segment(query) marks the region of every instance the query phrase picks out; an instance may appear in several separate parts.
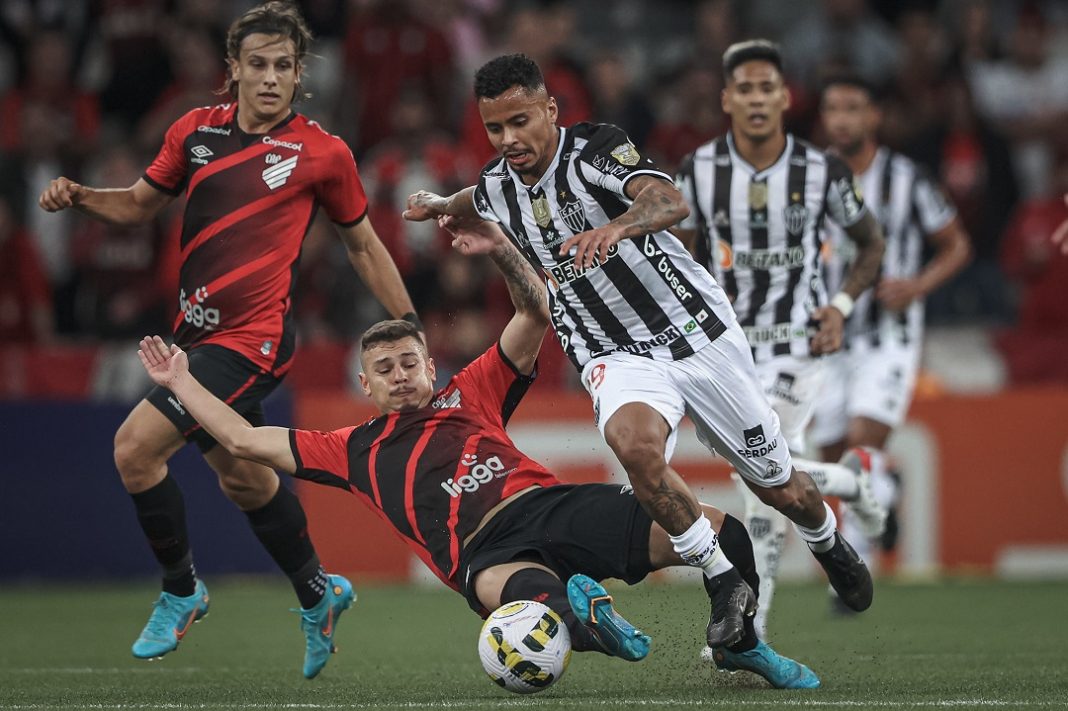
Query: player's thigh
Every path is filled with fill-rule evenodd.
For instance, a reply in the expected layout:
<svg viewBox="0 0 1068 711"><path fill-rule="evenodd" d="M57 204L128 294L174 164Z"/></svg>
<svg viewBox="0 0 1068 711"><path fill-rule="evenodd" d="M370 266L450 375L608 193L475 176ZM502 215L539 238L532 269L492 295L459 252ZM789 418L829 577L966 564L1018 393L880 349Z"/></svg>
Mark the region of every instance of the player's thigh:
<svg viewBox="0 0 1068 711"><path fill-rule="evenodd" d="M668 364L625 353L617 353L592 360L583 368L582 381L593 401L595 423L604 438L611 446L612 442L627 439L629 434L618 429L625 426L634 427L634 435L649 436L648 430L656 428L663 434L660 423L666 424L667 432L663 444L665 459L671 459L677 436L677 425L685 413L684 401L668 371Z"/></svg>
<svg viewBox="0 0 1068 711"><path fill-rule="evenodd" d="M850 418L867 418L893 429L903 422L911 402L918 374L920 353L917 346L889 344L878 348L858 352L848 399L847 412Z"/></svg>
<svg viewBox="0 0 1068 711"><path fill-rule="evenodd" d="M792 452L801 452L804 448L806 431L811 421L817 399L823 383L823 363L821 359L788 356L779 356L755 365L760 384L772 408L779 417L781 430Z"/></svg>
<svg viewBox="0 0 1068 711"><path fill-rule="evenodd" d="M748 343L739 328L731 327L711 343L693 355L676 363L681 376L679 386L685 395L687 411L695 425L699 439L713 451L728 460L745 480L762 487L780 486L789 480L792 464L788 445L780 430L779 417L771 407L759 382Z"/></svg>
<svg viewBox="0 0 1068 711"><path fill-rule="evenodd" d="M185 440L172 421L147 400L142 400L133 408L117 431L114 440L114 456L116 465L130 493L137 493L157 484L166 475L165 462L185 444Z"/></svg>
<svg viewBox="0 0 1068 711"><path fill-rule="evenodd" d="M848 431L849 419L847 412L848 388L851 380L849 353L839 352L824 358L824 364L822 385L815 399L812 420L807 431L808 440L816 446L823 448L845 440Z"/></svg>
<svg viewBox="0 0 1068 711"><path fill-rule="evenodd" d="M505 603L501 599L504 586L513 575L521 570L533 568L546 571L555 576L556 574L546 566L532 561L513 561L505 563L498 564L482 570L475 576L474 583L475 593L481 605L487 610L493 611Z"/></svg>
<svg viewBox="0 0 1068 711"><path fill-rule="evenodd" d="M264 465L235 457L221 446L215 446L202 455L218 476L221 489L238 507L245 511L254 510L263 507L273 498L281 484L278 475L270 468Z"/></svg>

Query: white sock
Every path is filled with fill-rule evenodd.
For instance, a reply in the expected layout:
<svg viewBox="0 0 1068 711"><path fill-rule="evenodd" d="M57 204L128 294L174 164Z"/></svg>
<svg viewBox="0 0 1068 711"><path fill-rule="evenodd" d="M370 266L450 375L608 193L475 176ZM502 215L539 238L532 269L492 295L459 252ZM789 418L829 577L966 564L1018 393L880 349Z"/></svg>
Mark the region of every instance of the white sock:
<svg viewBox="0 0 1068 711"><path fill-rule="evenodd" d="M822 494L840 497L847 500L855 499L859 493L857 478L852 470L840 464L821 462L794 457L793 461L795 468L802 470L809 474Z"/></svg>
<svg viewBox="0 0 1068 711"><path fill-rule="evenodd" d="M812 551L819 553L828 551L834 544L834 536L837 526L837 520L833 511L827 503L823 502L826 516L825 521L816 528L807 528L795 523L795 527L801 537Z"/></svg>
<svg viewBox="0 0 1068 711"><path fill-rule="evenodd" d="M734 567L723 553L718 544L718 538L712 528L708 518L703 513L691 526L688 530L678 536L670 536L674 549L688 565L702 568L705 576L710 578L727 571Z"/></svg>

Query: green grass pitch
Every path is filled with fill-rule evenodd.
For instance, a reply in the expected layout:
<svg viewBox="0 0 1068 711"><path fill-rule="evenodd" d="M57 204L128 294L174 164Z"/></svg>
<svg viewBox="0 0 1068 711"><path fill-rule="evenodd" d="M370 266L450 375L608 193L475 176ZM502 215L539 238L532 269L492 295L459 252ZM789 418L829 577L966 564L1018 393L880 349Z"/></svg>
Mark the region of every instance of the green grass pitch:
<svg viewBox="0 0 1068 711"><path fill-rule="evenodd" d="M631 664L593 654L575 655L564 680L543 694L520 698L496 687L483 674L475 652L479 620L467 610L460 597L441 588L357 586L360 600L342 619L336 636L340 649L318 679L308 682L300 676L303 642L291 592L279 581L233 579L210 581L212 614L192 629L178 650L157 663L134 660L128 649L149 612L156 591L148 584L118 587L52 583L0 589L0 710L62 709L482 709L528 707L543 709L685 708L700 707L755 709L787 707L840 709L1007 708L1068 708L1068 585L1061 583L1006 583L957 578L934 584L879 583L873 609L851 620L830 617L824 586L784 584L776 597L772 642L781 652L805 661L823 678L823 689L803 692L777 692L752 675L713 674L697 660L708 604L699 585L652 583L637 587L611 586L620 611L654 637L652 651L645 662Z"/></svg>

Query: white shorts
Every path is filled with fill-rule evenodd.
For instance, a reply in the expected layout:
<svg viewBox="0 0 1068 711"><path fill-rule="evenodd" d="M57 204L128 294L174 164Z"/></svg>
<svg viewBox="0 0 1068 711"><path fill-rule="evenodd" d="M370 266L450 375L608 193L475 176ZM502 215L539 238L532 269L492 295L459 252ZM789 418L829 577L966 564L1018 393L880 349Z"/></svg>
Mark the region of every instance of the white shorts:
<svg viewBox="0 0 1068 711"><path fill-rule="evenodd" d="M582 372L582 381L592 397L596 423L603 436L606 424L620 407L633 401L649 405L663 416L671 429L664 455L670 460L676 442L678 422L687 414L694 423L701 442L731 463L740 474L755 485L769 487L785 484L790 477L792 465L789 449L780 431L779 420L760 388L748 343L739 326L733 322L722 335L693 355L678 361L664 362L622 352L599 357L588 362Z"/></svg>
<svg viewBox="0 0 1068 711"><path fill-rule="evenodd" d="M760 383L771 406L779 416L782 432L792 452L803 452L805 444L805 433L813 415L815 403L819 396L824 377L823 360L818 358L804 358L785 355L775 357L756 366Z"/></svg>
<svg viewBox="0 0 1068 711"><path fill-rule="evenodd" d="M825 446L846 439L849 420L858 417L868 418L892 428L898 427L903 421L910 405L918 374L921 353L919 344L887 343L874 348L863 341L857 341L848 351L835 354L826 360L826 377L809 435L814 445Z"/></svg>

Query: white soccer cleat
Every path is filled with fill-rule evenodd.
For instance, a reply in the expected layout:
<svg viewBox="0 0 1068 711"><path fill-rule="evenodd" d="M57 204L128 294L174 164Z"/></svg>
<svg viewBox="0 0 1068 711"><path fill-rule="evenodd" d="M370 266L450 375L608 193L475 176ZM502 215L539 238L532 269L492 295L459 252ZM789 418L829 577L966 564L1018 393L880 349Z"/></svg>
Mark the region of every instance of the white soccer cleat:
<svg viewBox="0 0 1068 711"><path fill-rule="evenodd" d="M865 536L870 539L881 536L886 527L887 509L876 499L872 485L872 468L880 462L883 453L869 447L854 447L846 452L840 461L842 465L853 471L856 478L858 489L857 495L853 499L842 498L843 502L856 517L858 525Z"/></svg>

